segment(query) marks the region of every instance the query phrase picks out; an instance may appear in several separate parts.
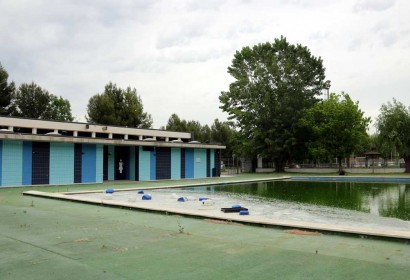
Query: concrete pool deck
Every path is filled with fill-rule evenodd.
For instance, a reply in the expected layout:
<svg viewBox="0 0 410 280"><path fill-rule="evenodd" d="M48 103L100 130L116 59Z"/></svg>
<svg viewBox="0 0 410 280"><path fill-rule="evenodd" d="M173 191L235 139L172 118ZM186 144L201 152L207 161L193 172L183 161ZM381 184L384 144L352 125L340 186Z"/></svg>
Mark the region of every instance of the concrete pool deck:
<svg viewBox="0 0 410 280"><path fill-rule="evenodd" d="M236 222L253 225L296 229L354 235L365 237L371 237L395 239L406 241L410 241L410 230L407 228L385 228L371 227L364 225L351 225L322 223L315 221L296 221L287 219L275 218L259 215L252 215L252 210L250 209L250 215L238 215L238 213L225 213L219 210L224 205L217 205L216 207L199 205L196 207L182 207L188 203L178 203L174 197L173 203L166 203L166 198L164 195L155 197L153 200L146 201L134 198L133 202L115 199L114 195L108 197L102 195L103 189L99 190L54 193L37 191L27 191L22 193L26 195L73 201L105 206L119 207L131 209L174 214L192 217L198 217ZM249 179L226 181L222 184L232 184L269 181L274 180L287 180L291 177L268 177L257 179ZM202 183L180 184L159 186L148 188L151 189L161 189L178 188L200 186L214 186L215 182ZM124 188L115 190L117 192L128 192L147 188ZM380 178L375 181L380 182ZM363 178L359 176L357 179Z"/></svg>
<svg viewBox="0 0 410 280"><path fill-rule="evenodd" d="M0 188L0 275L2 280L21 279L45 280L66 279L212 279L369 279L407 279L410 274L410 246L402 242L325 234L313 235L303 235L275 228L254 227L228 222L219 224L212 220L185 217L180 215L167 215L141 211L130 211L113 207L99 207L85 203L69 203L63 200L21 195L23 191L32 190L53 193L86 190L97 190L109 188L146 188L168 185L210 182L217 183L235 179L266 178L271 176L250 174L237 177L202 180L188 180L180 182L108 182L103 184L17 188Z"/></svg>

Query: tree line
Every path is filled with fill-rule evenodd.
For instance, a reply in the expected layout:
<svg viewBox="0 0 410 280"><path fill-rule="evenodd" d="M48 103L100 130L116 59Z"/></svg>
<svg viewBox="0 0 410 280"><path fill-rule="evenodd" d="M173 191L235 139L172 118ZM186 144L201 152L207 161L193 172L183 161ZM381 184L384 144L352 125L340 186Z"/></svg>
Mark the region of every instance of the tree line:
<svg viewBox="0 0 410 280"><path fill-rule="evenodd" d="M341 159L353 154L360 155L370 150L376 150L386 156L394 149L405 161L406 172L410 172L410 109L395 99L382 105L376 122L377 134L369 136L367 131L371 121L360 108L358 102L351 99L347 92L329 93L330 83L326 78L322 59L313 55L306 46L290 44L284 36L273 41L243 48L235 53L227 72L234 78L227 91L220 92L220 109L229 114L228 121L215 120L211 126L203 125L199 121L182 119L176 114L171 114L167 124L160 129L191 132L196 141L211 143L220 143L227 146L227 150L223 151L223 156L230 157L234 154L238 157L255 158L259 156L270 159L274 162L276 171L284 171L285 165L307 159L314 161L329 161L337 157L342 172ZM17 89L13 82L8 83L8 74L0 63L0 114L12 116L55 120L72 121L71 109L69 101L51 94L34 83L20 85ZM93 123L141 128L151 128L153 123L151 115L143 110L142 101L135 88L128 87L123 89L110 82L105 86L104 91L91 97L87 106L87 122ZM322 96L327 90L327 98Z"/></svg>

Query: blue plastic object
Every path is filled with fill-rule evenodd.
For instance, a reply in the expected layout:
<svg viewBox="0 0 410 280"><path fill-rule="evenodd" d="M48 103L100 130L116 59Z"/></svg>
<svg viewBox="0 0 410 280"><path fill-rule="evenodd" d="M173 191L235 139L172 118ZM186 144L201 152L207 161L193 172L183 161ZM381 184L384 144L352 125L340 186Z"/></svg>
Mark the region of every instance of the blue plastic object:
<svg viewBox="0 0 410 280"><path fill-rule="evenodd" d="M144 194L144 191L142 190L140 190L136 193L140 194Z"/></svg>
<svg viewBox="0 0 410 280"><path fill-rule="evenodd" d="M241 210L239 213L239 215L249 215L249 211L247 210Z"/></svg>
<svg viewBox="0 0 410 280"><path fill-rule="evenodd" d="M242 208L242 206L240 205L234 205L230 208Z"/></svg>
<svg viewBox="0 0 410 280"><path fill-rule="evenodd" d="M179 197L177 201L180 202L185 202L187 199L184 197Z"/></svg>
<svg viewBox="0 0 410 280"><path fill-rule="evenodd" d="M109 193L110 194L114 193L114 189L110 188L109 188L105 190L105 193Z"/></svg>
<svg viewBox="0 0 410 280"><path fill-rule="evenodd" d="M200 200L198 201L208 200L210 198L202 197L198 199Z"/></svg>
<svg viewBox="0 0 410 280"><path fill-rule="evenodd" d="M144 194L142 197L142 200L151 200L152 198L152 196L148 194Z"/></svg>

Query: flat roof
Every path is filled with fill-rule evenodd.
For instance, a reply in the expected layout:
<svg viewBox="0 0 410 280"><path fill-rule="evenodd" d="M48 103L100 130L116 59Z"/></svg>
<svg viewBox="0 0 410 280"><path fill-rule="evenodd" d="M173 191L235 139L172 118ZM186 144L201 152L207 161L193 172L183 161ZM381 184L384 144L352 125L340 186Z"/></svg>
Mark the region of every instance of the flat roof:
<svg viewBox="0 0 410 280"><path fill-rule="evenodd" d="M0 139L31 141L64 142L101 144L139 146L175 147L198 148L204 148L225 149L225 146L218 144L201 143L196 141L190 141L192 137L191 132L181 132L150 129L145 129L84 123L72 122L53 121L33 119L5 117L1 115L0 120L0 127L4 128L0 130Z"/></svg>

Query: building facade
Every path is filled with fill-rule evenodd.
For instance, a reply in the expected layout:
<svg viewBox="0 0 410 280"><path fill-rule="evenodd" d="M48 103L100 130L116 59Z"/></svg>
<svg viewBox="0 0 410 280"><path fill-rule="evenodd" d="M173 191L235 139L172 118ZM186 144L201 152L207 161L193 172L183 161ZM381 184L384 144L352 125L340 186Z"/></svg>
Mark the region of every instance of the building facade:
<svg viewBox="0 0 410 280"><path fill-rule="evenodd" d="M0 117L0 187L10 186L70 184L79 183L101 183L106 180L125 180L140 181L193 178L203 178L220 176L220 150L226 148L220 145L204 144L191 140L191 133L109 126L81 123L71 123L4 117Z"/></svg>

